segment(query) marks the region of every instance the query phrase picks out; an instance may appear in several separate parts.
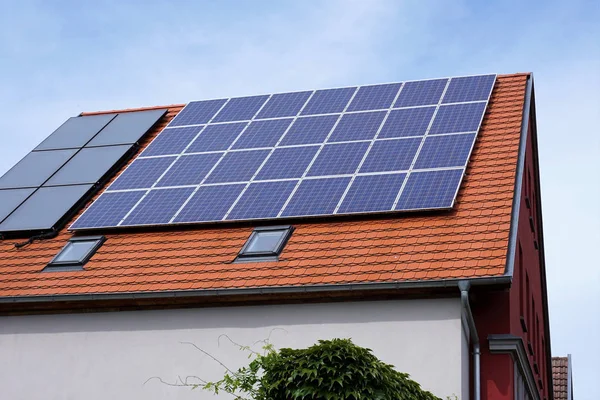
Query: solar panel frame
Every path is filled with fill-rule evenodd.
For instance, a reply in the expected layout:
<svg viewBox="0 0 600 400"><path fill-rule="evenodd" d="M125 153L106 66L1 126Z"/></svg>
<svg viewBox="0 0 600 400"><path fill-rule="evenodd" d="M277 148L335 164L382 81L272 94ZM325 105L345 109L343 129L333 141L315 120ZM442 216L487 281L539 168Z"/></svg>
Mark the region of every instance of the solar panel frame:
<svg viewBox="0 0 600 400"><path fill-rule="evenodd" d="M60 150L34 151L29 153L3 175L0 178L0 189L32 188L36 188L40 187L75 156L79 149L58 149Z"/></svg>
<svg viewBox="0 0 600 400"><path fill-rule="evenodd" d="M0 189L0 223L5 219L21 205L25 201L38 189L36 188L20 188L16 189Z"/></svg>
<svg viewBox="0 0 600 400"><path fill-rule="evenodd" d="M115 112L110 114L103 114L87 116L80 116L70 118L39 144L33 151L42 151L68 149L77 149L82 147L94 138L100 132L113 120L118 116Z"/></svg>
<svg viewBox="0 0 600 400"><path fill-rule="evenodd" d="M248 127L248 122L234 122L230 123L210 125L203 125L202 129L195 136L187 145L182 152L187 154L194 153L216 151L227 151L241 134ZM224 141L218 142L219 136L225 136Z"/></svg>
<svg viewBox="0 0 600 400"><path fill-rule="evenodd" d="M148 191L139 202L134 210L120 221L121 226L129 226L158 225L168 223L171 219L174 212L178 210L181 206L189 197L193 191L193 187L177 187L179 188L157 189Z"/></svg>
<svg viewBox="0 0 600 400"><path fill-rule="evenodd" d="M242 220L273 218L278 215L283 205L287 200L297 184L297 180L290 180L280 181L258 181L250 183L241 194L224 219Z"/></svg>
<svg viewBox="0 0 600 400"><path fill-rule="evenodd" d="M447 209L452 207L456 199L457 193L464 175L464 168L458 168L456 169L426 170L412 172L405 180L403 187L393 208L394 211L418 211L436 209ZM426 199L425 205L423 205L423 200L417 202L420 206L415 205L402 207L402 202L406 197L410 198L415 193L426 191L428 187L422 184L417 186L413 191L411 186L412 182L418 179L423 179L428 178L435 179L435 175L441 176L446 175L455 180L443 179L440 183L448 185L444 192L436 191L434 196L429 195ZM444 195L444 198L437 200Z"/></svg>
<svg viewBox="0 0 600 400"><path fill-rule="evenodd" d="M221 157L221 153L206 153L202 154L196 154L184 155L178 158L171 166L156 182L154 187L192 186L196 186L205 179L208 174L214 167ZM198 166L192 170L189 166Z"/></svg>
<svg viewBox="0 0 600 400"><path fill-rule="evenodd" d="M130 145L116 145L114 146L107 146L83 148L72 157L45 182L41 187L81 184L94 184L100 181L123 160L131 154L132 149Z"/></svg>
<svg viewBox="0 0 600 400"><path fill-rule="evenodd" d="M144 136L166 113L168 109L158 109L142 111L120 113L114 118L85 145L85 148L105 146L122 145L132 145L139 142Z"/></svg>
<svg viewBox="0 0 600 400"><path fill-rule="evenodd" d="M341 214L356 213L370 213L375 212L388 211L392 209L397 195L404 183L407 173L402 172L400 173L364 175L357 176L349 186L347 192L344 197L335 211ZM377 200L363 205L355 200L363 194ZM382 181L387 180L391 180L391 186L388 182L377 184L371 183L378 180ZM347 202L349 198L353 200ZM390 204L387 206L382 204Z"/></svg>
<svg viewBox="0 0 600 400"><path fill-rule="evenodd" d="M424 172L414 168L419 154L427 137L437 135L437 133L430 132L440 107L451 105L444 102L444 96L448 87L454 78L448 78L443 92L437 104L432 106L435 109L425 132L418 132L418 135L410 135L422 140L409 169L402 171L374 171L364 172L359 170L366 159L374 144L390 140L395 140L394 138L378 137L390 114L396 110L413 110L430 106L423 106L397 107L397 102L398 98L401 94L405 84L410 82L402 82L399 90L390 107L383 110L351 111L347 110L352 103L354 98L362 86L357 87L339 88L342 89L353 90L351 98L348 99L343 110L330 113L319 113L314 110L310 112L305 112L304 110L318 91L311 91L305 103L298 113L290 118L294 120L288 127L277 143L272 146L256 149L268 150L269 153L250 179L244 182L239 183L243 187L223 217L219 219L204 220L184 221L178 216L198 191L215 186L231 186L234 181L228 182L219 182L211 183L206 181L212 173L212 169L207 175L204 181L197 185L194 191L169 222L170 223L187 223L220 222L237 221L237 219L228 216L251 185L260 183L279 182L285 186L283 182L288 181L297 180L297 184L279 213L276 218L287 218L284 212L288 204L293 197L299 186L305 181L317 179L332 178L350 178L349 182L334 211L330 213L315 215L313 216L346 214L339 209L354 180L359 177L361 180L370 175L393 173L407 173L406 178L394 202L394 208L399 200L412 172ZM385 117L379 128L375 137L369 140L353 140L338 142L334 143L342 143L365 142L370 144L364 153L363 158L355 170L351 173L342 175L320 176L309 176L308 173L317 158L322 151L329 142L332 134L343 116L374 111L385 111ZM306 170L300 178L295 177L277 177L273 178L260 176L261 169L267 164L272 154L277 150L290 149L315 146L319 148ZM302 143L286 143L286 135L292 130L294 125L299 119L312 118L318 117L328 117L335 121L332 127L325 138L318 142ZM275 94L270 94L250 120L243 120L248 124L231 144L228 149L222 152L223 154L222 158L216 163L215 168L222 162L226 155L237 152L251 150L245 147L233 148L235 144L251 122L255 120L266 121L280 119L283 117L266 118L264 113L261 119L259 116L261 111ZM485 106L481 113L478 126L476 131L477 133L485 114ZM210 125L215 126L221 124L211 120L202 125L206 126ZM191 141L184 151L175 157L181 157L194 141ZM433 207L436 208L450 208L454 206L455 197L451 205L442 207ZM470 157L475 141L474 140L467 158L467 162ZM361 212L355 214L368 214L372 212ZM232 99L226 99L224 105L228 103ZM442 169L452 170L456 168L441 168ZM490 94L494 87L493 83L490 89ZM460 182L456 189L457 193L460 187ZM171 124L165 130L172 129ZM270 219L273 218L269 216L262 219ZM207 154L211 152L215 153L217 151L207 151ZM236 123L234 120L227 123ZM106 190L110 193L110 187ZM307 93L307 91L296 93ZM233 186L238 185L237 181ZM485 104L489 101L489 96ZM146 158L151 158L151 156L146 156ZM304 216L312 216L314 215L302 215ZM378 213L382 211L374 211Z"/></svg>
<svg viewBox="0 0 600 400"><path fill-rule="evenodd" d="M328 140L329 143L336 142L343 142L359 140L372 140L379 130L386 116L386 111L367 111L369 112L353 113L348 113L341 116L340 120Z"/></svg>
<svg viewBox="0 0 600 400"><path fill-rule="evenodd" d="M401 83L394 83L375 85L360 86L353 100L348 106L348 111L356 111L377 110L388 109L393 105L398 93L404 84L400 82Z"/></svg>
<svg viewBox="0 0 600 400"><path fill-rule="evenodd" d="M143 151L139 157L174 155L180 154L199 134L205 126L201 125L199 126L177 127L169 129L164 129ZM175 137L175 139L171 139L171 137Z"/></svg>
<svg viewBox="0 0 600 400"><path fill-rule="evenodd" d="M463 134L435 135L430 135L424 140L423 145L414 166L415 169L431 169L461 167L465 167L472 149L475 137L475 133L465 133Z"/></svg>
<svg viewBox="0 0 600 400"><path fill-rule="evenodd" d="M33 193L23 202L7 217L0 224L0 232L15 232L48 230L53 228L57 223L65 219L71 213L69 213L94 186L90 184L85 184L81 185L76 185L45 187L40 188Z"/></svg>
<svg viewBox="0 0 600 400"><path fill-rule="evenodd" d="M442 104L481 101L488 101L496 81L496 74L489 74L487 75L478 75L459 77L454 77L448 88Z"/></svg>
<svg viewBox="0 0 600 400"><path fill-rule="evenodd" d="M299 145L305 145L314 144L319 145L323 143L331 132L339 119L339 115L334 114L332 115L306 116L297 117L290 127L281 141L280 144L284 146ZM311 129L310 133L317 136L308 137L305 131L309 128ZM300 132L301 136L295 132Z"/></svg>
<svg viewBox="0 0 600 400"><path fill-rule="evenodd" d="M216 114L218 114L228 101L229 99L222 99L203 100L191 102L185 105L183 109L171 120L167 127L177 127L193 125L200 125L205 124L212 120ZM201 104L204 104L209 108L204 111L198 109Z"/></svg>
<svg viewBox="0 0 600 400"><path fill-rule="evenodd" d="M224 220L232 207L243 191L245 184L234 184L203 186L198 187L173 217L169 222L184 223L213 222L218 222ZM231 191L231 196L215 196L210 196L211 192L216 192L220 190L227 190ZM202 207L195 207L199 202ZM223 202L223 199L232 201ZM209 195L208 199L204 198Z"/></svg>
<svg viewBox="0 0 600 400"><path fill-rule="evenodd" d="M257 115L266 104L269 99L270 99L271 95L257 95L253 96L230 98L219 111L211 120L215 122L227 122L251 120Z"/></svg>
<svg viewBox="0 0 600 400"><path fill-rule="evenodd" d="M287 117L295 117L302 109L308 100L315 91L302 91L300 92L294 92L273 94L264 107L257 115L255 119L257 120L270 118ZM296 110L295 112L285 108L285 106L291 106Z"/></svg>
<svg viewBox="0 0 600 400"><path fill-rule="evenodd" d="M83 213L68 229L74 230L78 229L77 225L83 225L88 228L109 228L118 226L131 212L134 207L144 198L148 191L146 190L137 190L133 191L103 192ZM95 214L89 210L99 209L104 212L98 212L100 215ZM99 205L107 202L107 207L101 209ZM117 198L116 202L113 198Z"/></svg>
<svg viewBox="0 0 600 400"><path fill-rule="evenodd" d="M448 78L420 81L414 81L405 83L402 93L400 94L394 104L394 107L398 108L415 107L431 105L437 105L448 83ZM433 86L433 91L423 91L423 87L430 87Z"/></svg>
<svg viewBox="0 0 600 400"><path fill-rule="evenodd" d="M288 129L293 121L293 118L282 118L281 119L255 120L250 122L244 132L232 147L232 149L246 149L272 147L281 140L282 136Z"/></svg>
<svg viewBox="0 0 600 400"><path fill-rule="evenodd" d="M347 87L317 90L300 112L299 115L314 115L335 113L339 113L347 110L347 108L353 100L359 88L355 86L353 87Z"/></svg>

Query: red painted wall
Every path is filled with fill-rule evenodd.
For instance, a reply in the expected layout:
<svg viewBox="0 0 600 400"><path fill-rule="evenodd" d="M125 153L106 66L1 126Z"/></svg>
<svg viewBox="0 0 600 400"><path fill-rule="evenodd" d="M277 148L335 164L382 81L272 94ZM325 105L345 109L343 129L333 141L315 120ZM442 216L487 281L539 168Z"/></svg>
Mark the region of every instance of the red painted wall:
<svg viewBox="0 0 600 400"><path fill-rule="evenodd" d="M540 233L541 229L540 212L540 197L537 189L539 185L539 178L537 166L537 155L534 149L534 141L532 135L532 126L530 125L528 134L523 175L517 246L515 255L513 283L510 292L510 333L523 338L542 400L548 398L549 378L546 373L550 355L546 353L545 327L548 322L544 317L544 299L542 291L542 259L540 253Z"/></svg>
<svg viewBox="0 0 600 400"><path fill-rule="evenodd" d="M491 334L511 334L522 338L526 348L539 392L542 399L548 399L549 379L546 373L550 355L546 353L545 345L547 340L544 336L546 323L543 311L544 303L542 289L541 258L539 250L539 235L541 227L538 213L539 209L539 179L531 124L527 136L524 170L523 174L513 278L511 288L506 290L489 293L474 293L472 306L482 347L481 366L482 388L482 400L512 400L514 392L514 364L509 354L490 354L486 339Z"/></svg>

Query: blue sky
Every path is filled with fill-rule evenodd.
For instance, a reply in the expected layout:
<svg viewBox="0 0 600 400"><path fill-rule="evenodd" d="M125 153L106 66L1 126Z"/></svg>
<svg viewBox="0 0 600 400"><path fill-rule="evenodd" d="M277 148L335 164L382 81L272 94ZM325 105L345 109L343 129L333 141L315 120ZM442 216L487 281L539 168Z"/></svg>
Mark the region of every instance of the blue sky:
<svg viewBox="0 0 600 400"><path fill-rule="evenodd" d="M578 400L595 399L600 355L600 267L596 253L600 234L600 1L396 1L392 0L270 1L93 1L4 1L0 18L0 135L0 171L1 175L70 116L87 111L188 102L197 99L479 73L506 73L534 71L535 81L553 354L557 355L572 353L575 370L575 395Z"/></svg>

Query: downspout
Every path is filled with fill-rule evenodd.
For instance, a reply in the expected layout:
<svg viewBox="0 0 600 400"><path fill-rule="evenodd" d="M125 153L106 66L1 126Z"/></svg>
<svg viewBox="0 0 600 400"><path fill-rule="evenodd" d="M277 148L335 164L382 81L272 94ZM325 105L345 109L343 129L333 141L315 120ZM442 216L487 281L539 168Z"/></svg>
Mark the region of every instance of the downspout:
<svg viewBox="0 0 600 400"><path fill-rule="evenodd" d="M461 300L463 315L467 321L470 335L470 341L473 347L473 396L474 400L481 400L481 382L480 359L481 352L480 351L480 344L478 335L469 300L469 290L471 285L469 281L463 281L458 282L458 286L461 293Z"/></svg>

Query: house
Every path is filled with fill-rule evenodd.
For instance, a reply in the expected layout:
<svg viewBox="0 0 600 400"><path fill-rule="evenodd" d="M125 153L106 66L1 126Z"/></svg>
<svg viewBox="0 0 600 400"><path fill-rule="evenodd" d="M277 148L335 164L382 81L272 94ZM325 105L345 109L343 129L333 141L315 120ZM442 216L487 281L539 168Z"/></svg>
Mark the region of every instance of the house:
<svg viewBox="0 0 600 400"><path fill-rule="evenodd" d="M2 397L9 399L41 398L214 398L208 394L169 386L148 378L157 377L169 382L189 378L216 379L224 373L218 363L184 342L191 342L233 368L248 360L235 344L254 345L267 338L277 347L304 347L326 338L349 337L441 397L465 399L552 399L552 373L533 78L529 73L445 79L220 100L141 109L86 113L70 119L0 180L0 344ZM289 139L292 143L273 168L252 158L239 159L250 147L284 153L276 144ZM290 178L253 182L263 168L273 176ZM402 164L394 174L379 173L382 163ZM338 141L347 143L326 146L324 142L335 137L338 126L345 126ZM269 141L278 130L294 131L274 144ZM308 178L318 168L340 177ZM376 110L357 123L356 112ZM269 125L256 117L267 111ZM237 138L247 146L234 152ZM374 167L365 175L360 168L369 163ZM384 210L388 212L363 213L352 210ZM328 151L329 162L318 161Z"/></svg>
<svg viewBox="0 0 600 400"><path fill-rule="evenodd" d="M570 354L566 357L552 357L552 370L553 388L554 400L573 400L573 384L572 367L571 356Z"/></svg>

